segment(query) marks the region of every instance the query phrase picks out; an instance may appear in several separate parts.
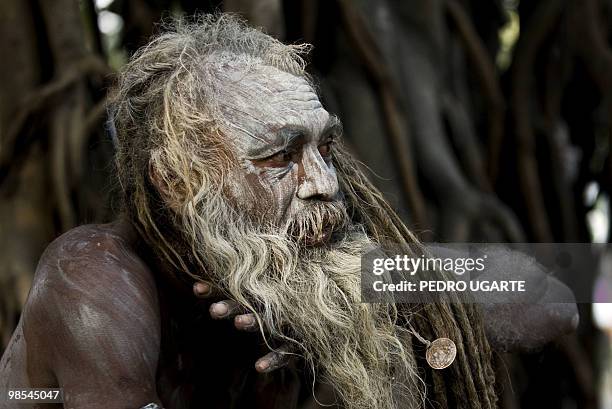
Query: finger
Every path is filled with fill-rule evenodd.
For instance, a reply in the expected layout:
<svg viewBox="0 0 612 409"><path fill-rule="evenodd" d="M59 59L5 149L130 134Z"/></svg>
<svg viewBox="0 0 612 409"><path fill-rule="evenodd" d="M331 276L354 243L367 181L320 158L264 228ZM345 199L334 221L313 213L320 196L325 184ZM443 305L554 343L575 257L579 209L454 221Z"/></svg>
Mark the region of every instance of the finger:
<svg viewBox="0 0 612 409"><path fill-rule="evenodd" d="M209 310L210 316L214 319L222 319L231 318L239 314L243 314L248 311L241 305L237 302L232 300L225 300L218 302L211 305Z"/></svg>
<svg viewBox="0 0 612 409"><path fill-rule="evenodd" d="M239 330L251 332L257 331L259 327L256 319L254 314L250 313L251 314L244 314L235 316L234 321L235 327Z"/></svg>
<svg viewBox="0 0 612 409"><path fill-rule="evenodd" d="M211 283L204 281L198 281L193 284L193 292L196 297L201 298L207 298L211 296L213 292L213 287Z"/></svg>
<svg viewBox="0 0 612 409"><path fill-rule="evenodd" d="M287 343L276 350L271 352L267 354L256 362L255 365L256 370L261 373L268 373L283 367L287 365L295 355L291 352L295 349Z"/></svg>

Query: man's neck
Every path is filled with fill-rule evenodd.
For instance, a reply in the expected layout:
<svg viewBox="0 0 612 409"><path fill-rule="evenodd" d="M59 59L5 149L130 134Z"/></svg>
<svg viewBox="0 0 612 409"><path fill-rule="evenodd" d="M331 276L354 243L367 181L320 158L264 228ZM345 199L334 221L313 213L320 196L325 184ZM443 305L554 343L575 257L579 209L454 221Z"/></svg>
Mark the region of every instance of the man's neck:
<svg viewBox="0 0 612 409"><path fill-rule="evenodd" d="M170 290L178 296L191 294L194 279L189 276L186 271L180 271L167 260L163 256L162 251L149 243L142 236L138 231L131 220L126 216L120 216L113 224L118 234L126 240L137 254L147 265L154 275L160 290ZM169 240L172 246L173 240Z"/></svg>

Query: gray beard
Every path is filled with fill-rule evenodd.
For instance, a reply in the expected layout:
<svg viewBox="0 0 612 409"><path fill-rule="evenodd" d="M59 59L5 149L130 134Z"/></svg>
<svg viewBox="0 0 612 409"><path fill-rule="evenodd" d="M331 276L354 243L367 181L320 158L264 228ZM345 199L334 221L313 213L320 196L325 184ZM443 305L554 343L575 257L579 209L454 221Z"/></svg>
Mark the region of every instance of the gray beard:
<svg viewBox="0 0 612 409"><path fill-rule="evenodd" d="M282 340L293 344L318 381L331 385L344 407L351 409L385 409L422 406L424 395L422 383L417 374L410 341L405 331L396 325L397 311L393 304L361 304L360 274L361 256L375 245L360 226L349 223L345 210L326 205L303 212L281 229L256 227L237 217L223 199L213 201L209 200L201 211L184 216L185 232L190 239L194 257L229 297L239 302L254 313L266 338ZM337 229L334 242L310 247L304 246L301 240L307 237L318 237L329 224Z"/></svg>

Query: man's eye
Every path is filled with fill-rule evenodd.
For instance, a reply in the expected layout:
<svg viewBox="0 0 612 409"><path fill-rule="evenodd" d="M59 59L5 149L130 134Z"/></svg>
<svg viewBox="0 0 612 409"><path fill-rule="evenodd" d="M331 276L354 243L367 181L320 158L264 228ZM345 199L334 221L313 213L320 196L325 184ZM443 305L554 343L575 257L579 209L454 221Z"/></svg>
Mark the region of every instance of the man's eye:
<svg viewBox="0 0 612 409"><path fill-rule="evenodd" d="M282 151L277 153L271 156L267 159L267 163L268 162L275 165L284 165L288 163L291 159L291 153L285 150Z"/></svg>
<svg viewBox="0 0 612 409"><path fill-rule="evenodd" d="M332 147L333 141L330 141L324 144L320 145L319 144L318 150L322 157L325 158L329 157L331 154Z"/></svg>

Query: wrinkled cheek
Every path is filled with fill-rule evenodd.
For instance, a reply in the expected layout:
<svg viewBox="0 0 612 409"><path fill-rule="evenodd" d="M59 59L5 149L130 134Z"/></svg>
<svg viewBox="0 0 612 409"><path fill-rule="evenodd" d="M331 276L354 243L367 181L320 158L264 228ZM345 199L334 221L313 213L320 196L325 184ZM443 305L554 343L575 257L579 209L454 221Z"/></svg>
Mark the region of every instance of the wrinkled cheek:
<svg viewBox="0 0 612 409"><path fill-rule="evenodd" d="M298 181L298 167L296 164L293 168L280 175L273 171L250 172L245 174L244 172L233 172L226 182L224 191L237 212L247 216L254 221L270 223L280 227L293 214L295 205L294 197L296 193Z"/></svg>
<svg viewBox="0 0 612 409"><path fill-rule="evenodd" d="M236 172L232 172L226 180L224 184L223 192L238 213L243 214L254 214L257 210L258 194L261 196L262 188L257 188L258 183L257 175L246 175Z"/></svg>
<svg viewBox="0 0 612 409"><path fill-rule="evenodd" d="M293 209L295 202L294 198L296 193L298 181L298 177L297 164L293 169L288 172L284 177L273 181L263 181L264 186L266 186L270 199L266 205L268 205L271 219L278 225L284 224L293 213Z"/></svg>

